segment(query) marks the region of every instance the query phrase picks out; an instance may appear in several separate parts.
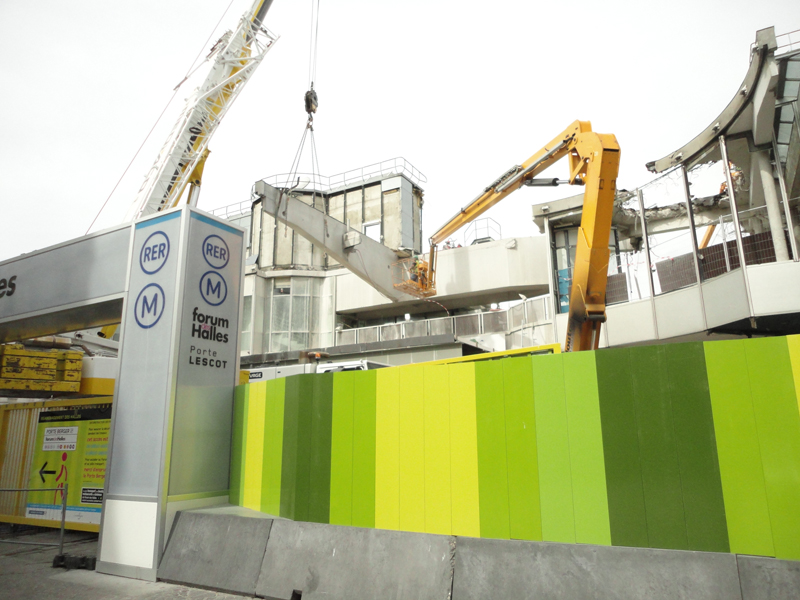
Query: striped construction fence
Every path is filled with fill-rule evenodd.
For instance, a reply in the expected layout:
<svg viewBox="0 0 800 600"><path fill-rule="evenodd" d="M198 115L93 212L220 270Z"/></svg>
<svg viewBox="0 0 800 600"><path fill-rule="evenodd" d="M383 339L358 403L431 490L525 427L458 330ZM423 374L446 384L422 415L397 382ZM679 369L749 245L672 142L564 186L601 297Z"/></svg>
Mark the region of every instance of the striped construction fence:
<svg viewBox="0 0 800 600"><path fill-rule="evenodd" d="M800 560L800 336L728 341L696 342L469 362L421 364L367 371L304 375L239 386L236 391L230 496L231 503L293 520L476 537L727 552Z"/></svg>

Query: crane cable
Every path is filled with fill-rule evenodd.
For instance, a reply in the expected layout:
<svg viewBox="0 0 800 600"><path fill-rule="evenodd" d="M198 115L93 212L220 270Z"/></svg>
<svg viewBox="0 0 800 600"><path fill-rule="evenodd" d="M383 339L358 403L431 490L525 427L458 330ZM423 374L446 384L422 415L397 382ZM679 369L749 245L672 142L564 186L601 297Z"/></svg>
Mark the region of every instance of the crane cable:
<svg viewBox="0 0 800 600"><path fill-rule="evenodd" d="M315 203L318 182L321 186L319 163L314 134L313 117L318 107L318 97L314 87L314 81L316 74L319 20L319 0L311 0L311 25L309 55L308 88L304 96L304 107L307 114L307 121L285 185L285 192L288 193L291 188L299 186L300 179L297 173L299 167L307 137L310 137L310 143L312 187L312 207ZM284 219L284 238L288 235L288 224ZM279 211L284 192L280 193L278 204ZM288 205L288 198L282 214L285 218ZM325 220L325 233L327 237L327 220ZM327 209L323 212L327 215Z"/></svg>

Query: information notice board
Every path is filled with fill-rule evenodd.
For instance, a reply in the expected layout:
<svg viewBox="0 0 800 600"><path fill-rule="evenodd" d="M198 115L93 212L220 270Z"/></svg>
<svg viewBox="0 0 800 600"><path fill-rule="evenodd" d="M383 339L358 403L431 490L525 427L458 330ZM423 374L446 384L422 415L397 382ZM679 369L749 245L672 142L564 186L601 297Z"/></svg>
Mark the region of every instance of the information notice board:
<svg viewBox="0 0 800 600"><path fill-rule="evenodd" d="M42 411L39 416L36 435L36 441L28 487L32 489L43 488L60 488L55 491L29 492L26 509L26 518L60 521L64 485L68 484L66 522L100 524L100 520L106 469L107 451L111 412L111 404L90 405L59 410Z"/></svg>

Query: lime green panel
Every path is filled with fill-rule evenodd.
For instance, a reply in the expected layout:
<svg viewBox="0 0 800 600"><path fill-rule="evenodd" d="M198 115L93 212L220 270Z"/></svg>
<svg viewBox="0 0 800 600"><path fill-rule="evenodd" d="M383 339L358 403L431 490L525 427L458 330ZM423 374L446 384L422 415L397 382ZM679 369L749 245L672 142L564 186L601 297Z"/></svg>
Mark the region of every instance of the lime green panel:
<svg viewBox="0 0 800 600"><path fill-rule="evenodd" d="M505 358L500 361L503 366L503 382L504 390L510 521L510 535L512 539L542 540L541 515L539 497L538 469L531 361L531 357Z"/></svg>
<svg viewBox="0 0 800 600"><path fill-rule="evenodd" d="M569 431L569 444L575 523L575 536L578 543L611 545L611 538L605 468L603 456L603 443L595 358L592 352L565 353L563 366Z"/></svg>
<svg viewBox="0 0 800 600"><path fill-rule="evenodd" d="M400 459L399 436L400 388L400 370L396 368L385 368L377 370L376 377L376 471L375 524L376 528L396 530L400 529L399 506L400 489L399 485Z"/></svg>
<svg viewBox="0 0 800 600"><path fill-rule="evenodd" d="M334 374L333 393L331 459L330 510L330 523L338 525L352 525L353 463L353 407L354 385L356 372L342 372Z"/></svg>
<svg viewBox="0 0 800 600"><path fill-rule="evenodd" d="M659 345L630 348L631 375L633 379L644 495L646 512L649 546L654 548L687 549L688 545L676 444L669 392L669 385L664 346Z"/></svg>
<svg viewBox="0 0 800 600"><path fill-rule="evenodd" d="M706 366L713 414L715 434L731 553L774 556L771 528L759 442L750 390L750 382L743 340L704 342Z"/></svg>
<svg viewBox="0 0 800 600"><path fill-rule="evenodd" d="M449 404L450 400L448 367L444 365L426 365L423 370L424 378L424 404L425 480L425 529L426 533L450 534L452 529L450 442L450 415Z"/></svg>
<svg viewBox="0 0 800 600"><path fill-rule="evenodd" d="M532 364L537 442L542 528L543 540L548 541L570 543L576 543L569 439L563 361L565 354L552 354L532 357ZM600 458L602 462L602 445Z"/></svg>
<svg viewBox="0 0 800 600"><path fill-rule="evenodd" d="M229 500L231 504L241 506L243 502L243 490L242 481L244 474L246 439L246 429L245 425L247 410L247 398L250 384L236 386L234 397L234 409L231 451L231 468L229 492Z"/></svg>
<svg viewBox="0 0 800 600"><path fill-rule="evenodd" d="M331 442L332 401L333 389L333 373L325 373L312 376L311 428L309 470L309 492L307 521L328 524L330 511Z"/></svg>
<svg viewBox="0 0 800 600"><path fill-rule="evenodd" d="M787 336L787 340L792 368L795 390L798 405L798 409L800 412L800 335Z"/></svg>
<svg viewBox="0 0 800 600"><path fill-rule="evenodd" d="M452 535L480 537L480 515L478 465L475 377L475 364L464 363L448 365L450 393L450 456L452 512Z"/></svg>
<svg viewBox="0 0 800 600"><path fill-rule="evenodd" d="M362 527L375 527L375 503L376 433L376 370L356 372L353 407L354 414L353 425L353 468L352 525Z"/></svg>
<svg viewBox="0 0 800 600"><path fill-rule="evenodd" d="M266 381L266 399L264 429L264 441L262 471L261 511L276 516L280 515L281 481L284 412L285 378Z"/></svg>
<svg viewBox="0 0 800 600"><path fill-rule="evenodd" d="M242 506L252 510L261 510L262 473L266 390L266 381L253 384L250 384L246 427L247 429L245 449L244 489Z"/></svg>
<svg viewBox="0 0 800 600"><path fill-rule="evenodd" d="M744 341L762 460L775 554L779 559L800 560L800 417L797 410L797 403L789 352L785 337L755 339Z"/></svg>
<svg viewBox="0 0 800 600"><path fill-rule="evenodd" d="M668 367L671 402L680 469L682 495L685 512L688 547L693 550L724 552L730 551L711 406L703 346L701 342L664 345Z"/></svg>
<svg viewBox="0 0 800 600"><path fill-rule="evenodd" d="M505 418L503 380L503 366L501 361L486 361L475 364L479 488L480 500L480 527L481 537L489 538L510 539L508 480L508 470L506 452Z"/></svg>
<svg viewBox="0 0 800 600"><path fill-rule="evenodd" d="M616 546L648 547L648 539L636 413L629 352L627 348L618 349L614 348L595 352L603 441L604 457L612 544Z"/></svg>
<svg viewBox="0 0 800 600"><path fill-rule="evenodd" d="M425 532L425 488L424 432L423 367L418 365L399 367L400 392L399 403L399 528L404 531Z"/></svg>

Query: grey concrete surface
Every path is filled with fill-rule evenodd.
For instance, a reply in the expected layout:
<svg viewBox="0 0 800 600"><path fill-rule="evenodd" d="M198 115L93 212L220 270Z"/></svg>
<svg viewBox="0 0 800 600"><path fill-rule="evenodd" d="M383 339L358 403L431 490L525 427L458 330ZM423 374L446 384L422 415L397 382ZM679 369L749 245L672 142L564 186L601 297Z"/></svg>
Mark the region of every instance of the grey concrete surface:
<svg viewBox="0 0 800 600"><path fill-rule="evenodd" d="M800 600L800 562L750 556L742 556L737 557L743 600Z"/></svg>
<svg viewBox="0 0 800 600"><path fill-rule="evenodd" d="M55 569L50 565L58 549L6 544L0 538L0 598L7 600L169 600L177 598L192 600L242 600L242 596L234 595L164 583L152 583L101 574L92 571ZM65 553L90 556L96 555L97 546L96 535L68 531ZM17 538L26 541L57 541L57 532L53 531ZM6 532L2 532L2 538L8 537Z"/></svg>
<svg viewBox="0 0 800 600"><path fill-rule="evenodd" d="M213 514L193 512L179 512L176 517L170 537L158 570L158 578L161 580L250 595L254 595L273 520L248 518L225 514Z"/></svg>
<svg viewBox="0 0 800 600"><path fill-rule="evenodd" d="M454 543L454 537L283 521L274 521L256 591L258 596L273 600L289 600L294 589L301 591L303 600L362 600L383 599L406 600L448 600L451 591Z"/></svg>
<svg viewBox="0 0 800 600"><path fill-rule="evenodd" d="M493 598L535 598L539 600L578 598L585 600L741 600L735 555L725 554L531 542L507 541L457 537L453 600L465 600Z"/></svg>

